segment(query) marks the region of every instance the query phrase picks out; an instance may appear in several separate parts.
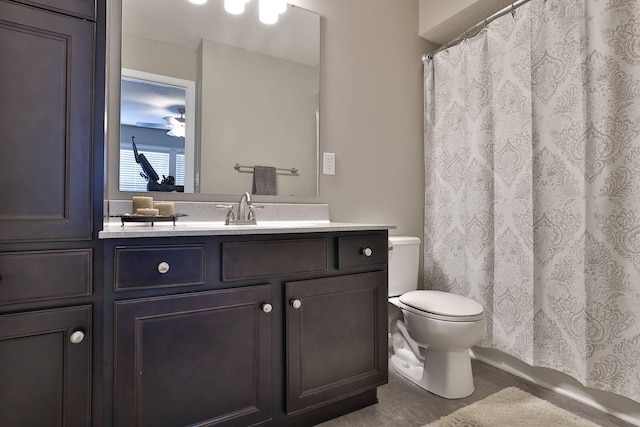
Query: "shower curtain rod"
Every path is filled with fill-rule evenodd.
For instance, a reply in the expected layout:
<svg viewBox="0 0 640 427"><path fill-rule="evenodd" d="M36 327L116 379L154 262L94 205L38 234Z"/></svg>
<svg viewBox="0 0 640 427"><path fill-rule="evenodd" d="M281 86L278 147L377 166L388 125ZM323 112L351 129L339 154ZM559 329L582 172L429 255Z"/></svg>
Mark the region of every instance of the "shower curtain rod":
<svg viewBox="0 0 640 427"><path fill-rule="evenodd" d="M497 12L470 28L450 42L446 43L433 52L422 55L422 62L433 59L434 55L458 44L466 39L474 36L478 33L491 22L496 19L509 13L515 14L516 9L532 0L519 0L514 2L509 6L506 7Z"/></svg>

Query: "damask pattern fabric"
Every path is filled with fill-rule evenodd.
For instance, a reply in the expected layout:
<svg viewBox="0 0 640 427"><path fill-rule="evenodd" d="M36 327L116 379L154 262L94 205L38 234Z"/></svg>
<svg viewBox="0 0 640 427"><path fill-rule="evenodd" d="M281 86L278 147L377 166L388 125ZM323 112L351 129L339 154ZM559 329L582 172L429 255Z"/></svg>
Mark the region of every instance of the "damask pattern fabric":
<svg viewBox="0 0 640 427"><path fill-rule="evenodd" d="M425 287L469 296L485 307L489 326L481 346L497 348L531 365L552 368L571 375L586 386L613 392L640 402L640 2L634 0L534 0L489 24L480 34L438 54L425 62L425 167L426 173L425 244Z"/></svg>

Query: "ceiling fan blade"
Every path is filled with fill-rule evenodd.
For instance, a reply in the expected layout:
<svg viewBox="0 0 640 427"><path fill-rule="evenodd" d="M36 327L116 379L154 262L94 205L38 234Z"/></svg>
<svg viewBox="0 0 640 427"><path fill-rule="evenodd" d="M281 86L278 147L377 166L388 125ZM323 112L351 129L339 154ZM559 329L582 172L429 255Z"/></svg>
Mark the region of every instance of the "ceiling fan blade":
<svg viewBox="0 0 640 427"><path fill-rule="evenodd" d="M171 129L166 133L166 134L173 137L179 137L184 138L185 136L185 132L184 127L175 127Z"/></svg>
<svg viewBox="0 0 640 427"><path fill-rule="evenodd" d="M167 117L163 117L163 118L169 125L174 126L178 126L183 125L183 121L182 123L179 118L168 116Z"/></svg>
<svg viewBox="0 0 640 427"><path fill-rule="evenodd" d="M140 127L156 129L170 129L172 126L168 124L164 123L158 123L140 122L136 122L136 126Z"/></svg>

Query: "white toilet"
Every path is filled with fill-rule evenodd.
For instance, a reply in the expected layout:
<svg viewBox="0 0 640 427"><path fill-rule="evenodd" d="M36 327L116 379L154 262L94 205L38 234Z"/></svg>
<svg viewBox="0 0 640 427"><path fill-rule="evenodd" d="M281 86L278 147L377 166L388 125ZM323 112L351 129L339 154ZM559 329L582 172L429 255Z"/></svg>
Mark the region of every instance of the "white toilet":
<svg viewBox="0 0 640 427"><path fill-rule="evenodd" d="M463 398L473 393L474 388L469 351L470 347L478 343L486 329L483 306L470 299L456 294L437 291L417 290L420 249L420 241L417 237L391 236L389 240L390 244L388 273L389 271L390 334L393 353L391 360L392 367L403 376L423 388L437 395L451 399Z"/></svg>

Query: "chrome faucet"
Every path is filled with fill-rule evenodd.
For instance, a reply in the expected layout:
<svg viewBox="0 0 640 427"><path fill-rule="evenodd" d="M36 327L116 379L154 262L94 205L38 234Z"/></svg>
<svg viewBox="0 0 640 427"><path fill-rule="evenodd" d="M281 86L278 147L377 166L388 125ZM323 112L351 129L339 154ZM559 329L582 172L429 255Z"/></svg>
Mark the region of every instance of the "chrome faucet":
<svg viewBox="0 0 640 427"><path fill-rule="evenodd" d="M256 225L257 221L255 215L254 209L264 207L262 206L256 206L252 204L251 196L248 192L244 192L241 196L236 215L233 212L233 205L230 204L226 205L216 205L216 208L221 209L226 209L227 213L225 221L225 225Z"/></svg>
<svg viewBox="0 0 640 427"><path fill-rule="evenodd" d="M253 220L255 224L255 217L252 211L252 203L250 194L248 192L244 192L241 197L239 202L238 207L236 218L237 221L243 221L250 220L249 215L253 216ZM248 208L248 213L246 212Z"/></svg>

